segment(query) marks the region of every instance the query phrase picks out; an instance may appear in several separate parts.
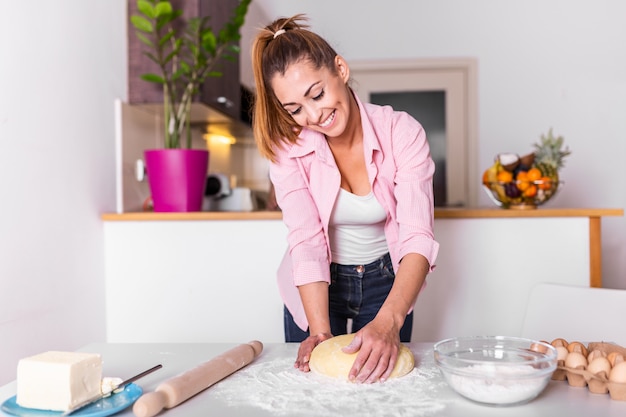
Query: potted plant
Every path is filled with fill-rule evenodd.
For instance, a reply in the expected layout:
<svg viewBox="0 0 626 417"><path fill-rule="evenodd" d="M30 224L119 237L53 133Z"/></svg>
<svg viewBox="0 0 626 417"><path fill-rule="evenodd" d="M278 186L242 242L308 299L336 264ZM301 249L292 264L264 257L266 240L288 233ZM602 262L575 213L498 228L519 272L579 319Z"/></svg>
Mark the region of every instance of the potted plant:
<svg viewBox="0 0 626 417"><path fill-rule="evenodd" d="M209 150L191 150L191 104L207 77L218 77L222 75L217 66L222 59L232 59L234 54L239 53L240 31L251 0L240 0L231 19L216 33L210 25L210 17L206 16L184 19L181 10L174 7L171 1L151 0L137 0L138 14L131 15L130 19L138 38L148 49L143 53L158 66L160 72L143 74L141 78L146 81L163 85L163 107L164 149L145 151L147 173L155 211L201 211L208 164Z"/></svg>

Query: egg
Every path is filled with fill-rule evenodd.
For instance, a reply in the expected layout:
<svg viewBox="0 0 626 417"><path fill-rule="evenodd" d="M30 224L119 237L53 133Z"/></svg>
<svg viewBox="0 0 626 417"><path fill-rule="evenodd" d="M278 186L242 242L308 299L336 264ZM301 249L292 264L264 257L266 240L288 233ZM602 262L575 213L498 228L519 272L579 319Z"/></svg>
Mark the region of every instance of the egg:
<svg viewBox="0 0 626 417"><path fill-rule="evenodd" d="M595 359L599 357L607 357L607 353L601 350L597 349L593 350L592 350L587 357L588 362L590 363Z"/></svg>
<svg viewBox="0 0 626 417"><path fill-rule="evenodd" d="M620 362L613 367L609 375L609 379L611 382L622 383L626 383L626 362Z"/></svg>
<svg viewBox="0 0 626 417"><path fill-rule="evenodd" d="M606 377L610 374L611 369L611 365L606 357L599 356L594 359L590 361L587 367L587 371L591 372L592 374L596 375L604 371Z"/></svg>
<svg viewBox="0 0 626 417"><path fill-rule="evenodd" d="M616 366L619 363L624 361L624 359L623 355L618 352L613 351L615 352L610 352L607 357L612 366Z"/></svg>
<svg viewBox="0 0 626 417"><path fill-rule="evenodd" d="M586 367L587 363L587 359L586 358L582 353L578 352L570 352L567 356L565 360L565 366L569 368L573 368L574 369L582 366L583 368Z"/></svg>
<svg viewBox="0 0 626 417"><path fill-rule="evenodd" d="M557 354L557 360L560 361L565 361L565 360L569 353L566 347L562 346L558 346L557 348L556 346Z"/></svg>
<svg viewBox="0 0 626 417"><path fill-rule="evenodd" d="M558 339L555 339L551 342L552 346L557 347L561 346L566 347L568 346L568 342L564 339L560 338L556 338Z"/></svg>
<svg viewBox="0 0 626 417"><path fill-rule="evenodd" d="M587 357L588 353L588 349L582 343L578 342L572 342L567 345L567 348L570 353L573 352L578 352L582 354L586 357Z"/></svg>
<svg viewBox="0 0 626 417"><path fill-rule="evenodd" d="M548 353L548 347L546 346L547 342L543 342L539 343L532 343L530 347L530 350L536 352L546 354Z"/></svg>

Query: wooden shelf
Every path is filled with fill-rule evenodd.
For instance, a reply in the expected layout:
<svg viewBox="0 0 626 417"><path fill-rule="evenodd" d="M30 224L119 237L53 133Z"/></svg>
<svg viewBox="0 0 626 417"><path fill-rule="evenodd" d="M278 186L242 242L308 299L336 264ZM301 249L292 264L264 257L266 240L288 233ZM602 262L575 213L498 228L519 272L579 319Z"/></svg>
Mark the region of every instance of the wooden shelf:
<svg viewBox="0 0 626 417"><path fill-rule="evenodd" d="M527 218L550 217L592 217L615 216L624 216L624 209L584 208L540 208L529 210L522 210L491 208L445 208L435 210L435 218L451 218Z"/></svg>
<svg viewBox="0 0 626 417"><path fill-rule="evenodd" d="M245 220L282 220L282 213L278 211L253 211L251 212L186 212L180 213L158 212L143 212L113 213L106 213L101 216L102 220L107 221L202 221Z"/></svg>
<svg viewBox="0 0 626 417"><path fill-rule="evenodd" d="M481 218L526 218L549 217L584 217L597 218L607 216L624 216L624 209L584 208L563 208L527 210L510 210L495 208L444 208L435 210L435 219L458 219ZM250 212L198 212L176 213L137 212L121 213L104 213L101 218L106 221L177 221L234 220L281 220L282 214L278 211L254 211Z"/></svg>

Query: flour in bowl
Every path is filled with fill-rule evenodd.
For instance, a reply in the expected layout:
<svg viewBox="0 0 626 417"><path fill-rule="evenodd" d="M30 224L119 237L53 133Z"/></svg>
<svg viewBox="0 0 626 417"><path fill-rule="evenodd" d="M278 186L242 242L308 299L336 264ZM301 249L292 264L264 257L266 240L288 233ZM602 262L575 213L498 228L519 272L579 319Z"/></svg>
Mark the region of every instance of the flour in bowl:
<svg viewBox="0 0 626 417"><path fill-rule="evenodd" d="M489 377L469 376L453 374L447 374L448 383L460 394L477 402L502 405L507 404L515 404L529 400L537 396L547 384L550 376L514 379L509 378L532 374L536 374L538 370L530 366L514 366L498 365L497 370L497 376ZM476 364L464 369L476 374L489 375L494 375L494 366L489 364Z"/></svg>

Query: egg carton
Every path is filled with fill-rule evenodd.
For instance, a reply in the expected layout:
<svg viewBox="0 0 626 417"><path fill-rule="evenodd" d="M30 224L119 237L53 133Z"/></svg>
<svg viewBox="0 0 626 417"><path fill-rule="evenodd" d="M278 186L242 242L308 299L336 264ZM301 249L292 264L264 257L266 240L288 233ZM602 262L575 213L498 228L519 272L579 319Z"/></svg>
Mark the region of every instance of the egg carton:
<svg viewBox="0 0 626 417"><path fill-rule="evenodd" d="M608 394L612 400L626 401L626 348L612 343L602 342L592 342L586 346L580 342L573 342L569 343L563 339L556 339L550 343L558 350L558 366L551 379L561 381L567 381L570 386L577 387L587 387L592 394Z"/></svg>

